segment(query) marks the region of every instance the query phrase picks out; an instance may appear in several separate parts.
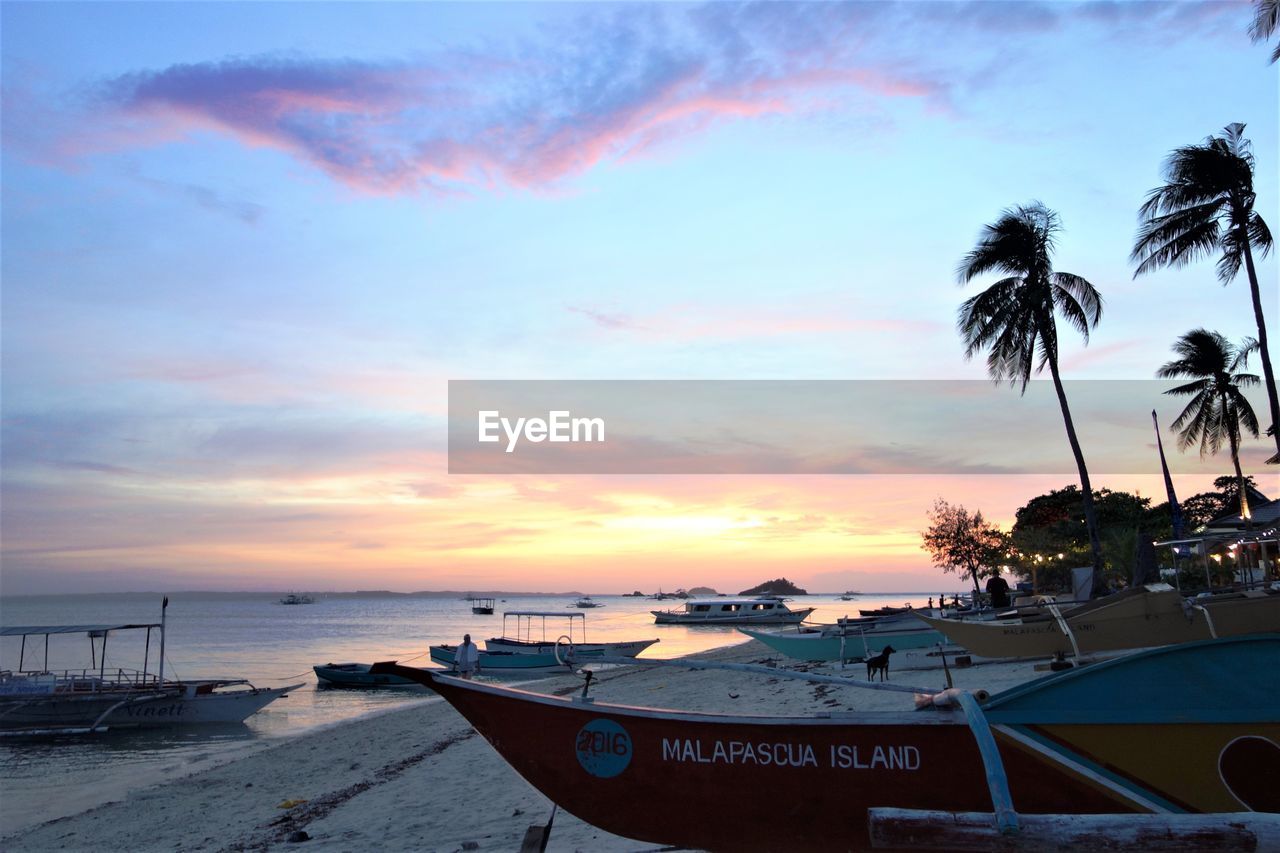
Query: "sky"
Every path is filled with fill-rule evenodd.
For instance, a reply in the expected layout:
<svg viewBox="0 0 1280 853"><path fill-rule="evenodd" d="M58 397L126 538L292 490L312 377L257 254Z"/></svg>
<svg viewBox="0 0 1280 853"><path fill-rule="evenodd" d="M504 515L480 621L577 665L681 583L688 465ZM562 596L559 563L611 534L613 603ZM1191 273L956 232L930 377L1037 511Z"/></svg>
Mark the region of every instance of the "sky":
<svg viewBox="0 0 1280 853"><path fill-rule="evenodd" d="M1027 498L1073 482L1064 474L955 475L919 467L884 475L449 474L447 454L448 381L550 379L981 380L983 361L966 362L954 325L957 305L982 285L957 286L955 266L1003 209L1039 199L1062 216L1055 266L1088 278L1105 297L1104 317L1088 342L1066 337L1061 362L1067 379L1150 380L1178 335L1200 324L1237 339L1256 333L1244 278L1221 287L1211 260L1134 279L1130 256L1139 207L1169 151L1244 121L1257 158L1258 211L1278 227L1278 69L1248 37L1248 2L636 3L2 3L2 21L2 441L0 593L191 589L465 589L627 591L707 585L731 592L782 574L813 590L936 590L949 582L919 547L928 508L940 496L1008 525ZM1093 474L1094 485L1164 498L1151 436L1118 449L1150 462ZM1200 492L1231 463L1190 453L1177 460L1179 493ZM983 428L1015 445L1026 432L1014 391ZM1250 443L1243 460L1265 491L1280 492L1263 442ZM1275 255L1258 264L1267 319L1280 330ZM1180 408L1154 388L1131 414L1145 426L1154 407L1167 425ZM1078 423L1085 452L1116 440L1108 422Z"/></svg>

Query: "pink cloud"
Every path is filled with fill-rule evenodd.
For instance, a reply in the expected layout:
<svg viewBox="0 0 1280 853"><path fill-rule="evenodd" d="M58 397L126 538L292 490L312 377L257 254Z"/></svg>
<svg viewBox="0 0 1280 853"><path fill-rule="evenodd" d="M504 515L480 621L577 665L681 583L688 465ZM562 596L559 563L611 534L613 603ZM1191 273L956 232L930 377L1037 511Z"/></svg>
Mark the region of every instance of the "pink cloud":
<svg viewBox="0 0 1280 853"><path fill-rule="evenodd" d="M624 162L723 122L746 121L828 109L848 96L921 101L929 109L947 108L950 85L943 74L929 75L898 57L875 57L845 37L870 15L864 8L841 5L812 7L812 14L764 6L630 9L584 16L568 39L521 45L514 59L453 55L398 63L269 56L200 62L138 71L105 82L73 133L64 134L58 151L66 156L182 142L205 133L229 136L245 146L282 151L356 191L375 194L452 193L509 188L541 191L609 162Z"/></svg>
<svg viewBox="0 0 1280 853"><path fill-rule="evenodd" d="M932 322L883 316L868 316L860 310L857 317L839 312L816 312L797 309L790 313L775 306L741 309L723 305L711 310L704 306L680 305L650 315L640 316L604 312L582 307L572 307L567 310L586 317L603 330L637 335L647 339L682 342L794 336L841 335L854 333L905 334L935 334L947 331L948 326Z"/></svg>

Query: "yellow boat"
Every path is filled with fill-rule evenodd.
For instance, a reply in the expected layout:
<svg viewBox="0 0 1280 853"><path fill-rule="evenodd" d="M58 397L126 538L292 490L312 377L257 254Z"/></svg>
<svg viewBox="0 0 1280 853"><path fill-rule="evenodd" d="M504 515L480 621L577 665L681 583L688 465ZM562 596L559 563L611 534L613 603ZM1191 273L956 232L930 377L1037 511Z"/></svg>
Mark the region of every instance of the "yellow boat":
<svg viewBox="0 0 1280 853"><path fill-rule="evenodd" d="M1151 584L1084 603L1066 611L1050 604L1041 612L1007 620L976 622L916 615L953 642L980 656L998 658L1046 657L1061 654L1081 654L1153 647L1221 637L1280 632L1280 591L1260 590L1187 598L1167 584Z"/></svg>

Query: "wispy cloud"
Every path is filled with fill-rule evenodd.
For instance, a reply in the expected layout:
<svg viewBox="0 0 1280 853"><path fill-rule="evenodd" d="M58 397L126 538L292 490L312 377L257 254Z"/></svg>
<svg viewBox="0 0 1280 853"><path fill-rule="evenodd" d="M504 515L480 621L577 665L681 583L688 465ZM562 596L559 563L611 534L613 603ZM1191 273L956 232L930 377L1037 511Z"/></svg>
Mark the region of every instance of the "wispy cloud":
<svg viewBox="0 0 1280 853"><path fill-rule="evenodd" d="M73 154L174 142L207 132L230 136L246 146L280 149L356 190L370 193L469 192L479 189L545 189L606 162L624 161L718 123L824 110L843 97L916 100L933 110L948 110L952 95L947 77L924 64L870 49L876 23L890 11L879 4L715 4L689 8L632 7L586 13L566 31L548 29L537 39L509 48L423 57L408 61L379 61L287 55L236 57L140 70L98 84L90 114L63 148ZM222 207L221 200L198 195L197 202Z"/></svg>

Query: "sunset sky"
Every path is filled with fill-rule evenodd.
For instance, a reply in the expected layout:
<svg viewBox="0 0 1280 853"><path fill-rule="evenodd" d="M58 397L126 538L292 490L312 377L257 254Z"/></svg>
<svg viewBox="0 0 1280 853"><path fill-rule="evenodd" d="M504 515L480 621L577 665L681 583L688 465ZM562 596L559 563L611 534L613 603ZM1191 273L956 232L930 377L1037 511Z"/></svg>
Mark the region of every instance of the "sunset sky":
<svg viewBox="0 0 1280 853"><path fill-rule="evenodd" d="M965 362L953 318L968 289L955 285L955 265L1002 208L1041 199L1064 220L1056 267L1085 276L1105 295L1105 314L1089 345L1064 335L1063 370L1068 379L1151 379L1178 335L1200 324L1236 339L1256 333L1244 276L1223 289L1210 261L1133 280L1129 259L1139 207L1170 150L1244 121L1258 160L1259 212L1280 229L1278 67L1246 36L1251 7L1242 2L685 4L3 3L3 21L3 575L3 593L160 589L468 589L624 591L702 585L733 591L781 574L814 590L934 590L961 585L931 566L918 544L927 509L939 495L1006 523L1029 497L1074 481L1064 475L878 475L449 475L445 453L448 379L980 379L985 365ZM1094 484L1164 498L1149 431L1128 473L1095 472ZM1181 460L1180 493L1202 491L1230 460ZM1258 266L1273 342L1280 339L1276 256ZM1280 491L1264 442L1252 442L1244 461L1267 493ZM1155 394L1132 405L1140 429L1156 407L1167 426L1180 406ZM989 427L1019 440L1018 399L1013 391ZM1085 452L1116 437L1110 423L1079 423Z"/></svg>

